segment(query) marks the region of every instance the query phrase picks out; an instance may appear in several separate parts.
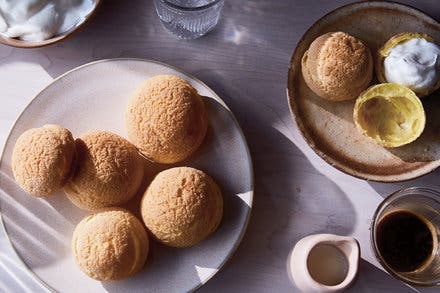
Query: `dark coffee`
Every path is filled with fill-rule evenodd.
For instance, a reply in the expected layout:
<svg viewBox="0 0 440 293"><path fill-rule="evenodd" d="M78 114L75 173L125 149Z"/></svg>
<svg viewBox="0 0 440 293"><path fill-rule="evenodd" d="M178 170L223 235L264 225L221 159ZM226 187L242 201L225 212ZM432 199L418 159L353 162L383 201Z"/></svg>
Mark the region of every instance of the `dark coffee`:
<svg viewBox="0 0 440 293"><path fill-rule="evenodd" d="M410 272L418 269L430 258L433 248L433 235L428 225L425 220L413 213L406 211L398 211L386 215L379 223L377 229L377 241L378 249L382 257L388 265L396 271L401 272Z"/></svg>

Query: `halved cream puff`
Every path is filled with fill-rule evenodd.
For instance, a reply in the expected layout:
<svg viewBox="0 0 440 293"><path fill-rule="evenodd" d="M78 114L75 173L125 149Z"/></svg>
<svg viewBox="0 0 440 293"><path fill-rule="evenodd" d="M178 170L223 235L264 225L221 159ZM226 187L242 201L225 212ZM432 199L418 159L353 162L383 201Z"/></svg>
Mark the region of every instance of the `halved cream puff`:
<svg viewBox="0 0 440 293"><path fill-rule="evenodd" d="M434 43L433 38L427 34L411 32L404 32L396 35L389 39L378 52L376 63L376 73L380 82L385 83L398 83L407 87L414 91L420 97L428 95L440 87L440 46Z"/></svg>
<svg viewBox="0 0 440 293"><path fill-rule="evenodd" d="M354 120L357 127L363 134L371 138L378 144L385 147L398 147L409 143L417 139L424 130L426 118L422 103L413 91L406 87L395 83L385 83L372 86L361 94L356 101L354 109Z"/></svg>

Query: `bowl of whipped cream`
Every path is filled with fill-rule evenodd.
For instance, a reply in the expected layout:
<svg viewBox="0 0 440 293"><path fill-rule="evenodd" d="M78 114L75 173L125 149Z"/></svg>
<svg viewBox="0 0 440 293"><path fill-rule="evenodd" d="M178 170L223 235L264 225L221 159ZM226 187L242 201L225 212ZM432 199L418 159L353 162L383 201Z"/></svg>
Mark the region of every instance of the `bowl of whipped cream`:
<svg viewBox="0 0 440 293"><path fill-rule="evenodd" d="M16 47L29 48L40 47L56 43L66 38L85 25L94 14L97 8L102 1L100 0L0 0L0 43Z"/></svg>

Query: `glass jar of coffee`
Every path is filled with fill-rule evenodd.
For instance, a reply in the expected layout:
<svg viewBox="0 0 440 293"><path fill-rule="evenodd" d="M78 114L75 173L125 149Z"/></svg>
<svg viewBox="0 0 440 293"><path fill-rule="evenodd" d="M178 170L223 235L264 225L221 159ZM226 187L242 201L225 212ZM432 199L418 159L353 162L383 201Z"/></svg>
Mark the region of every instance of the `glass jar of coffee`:
<svg viewBox="0 0 440 293"><path fill-rule="evenodd" d="M374 253L381 264L390 274L409 284L423 286L432 286L440 284L440 251L439 247L440 229L440 193L432 189L413 187L394 192L380 204L375 213L372 224L371 233L371 239Z"/></svg>

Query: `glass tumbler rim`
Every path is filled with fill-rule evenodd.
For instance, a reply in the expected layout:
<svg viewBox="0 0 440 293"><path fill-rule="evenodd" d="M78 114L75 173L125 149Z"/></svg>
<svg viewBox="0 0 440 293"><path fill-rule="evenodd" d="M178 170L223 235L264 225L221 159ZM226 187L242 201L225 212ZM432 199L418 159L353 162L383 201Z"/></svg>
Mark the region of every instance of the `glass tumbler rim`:
<svg viewBox="0 0 440 293"><path fill-rule="evenodd" d="M384 269L390 274L394 277L410 285L429 287L440 285L440 278L429 281L419 281L407 278L394 270L388 265L382 257L377 246L376 239L376 230L378 223L378 218L380 214L386 206L390 205L393 201L401 196L409 196L418 192L423 193L419 195L429 198L440 203L440 191L431 188L423 187L409 187L407 188L403 188L396 191L387 196L379 205L374 213L371 225L370 232L370 240L373 252L376 258ZM438 198L434 198L433 196L438 196Z"/></svg>
<svg viewBox="0 0 440 293"><path fill-rule="evenodd" d="M197 11L201 11L211 7L214 6L220 2L225 1L223 0L214 0L211 2L207 4L201 6L191 7L183 6L173 3L168 0L157 0L159 1L166 5L167 5L172 8L184 11L194 12Z"/></svg>

